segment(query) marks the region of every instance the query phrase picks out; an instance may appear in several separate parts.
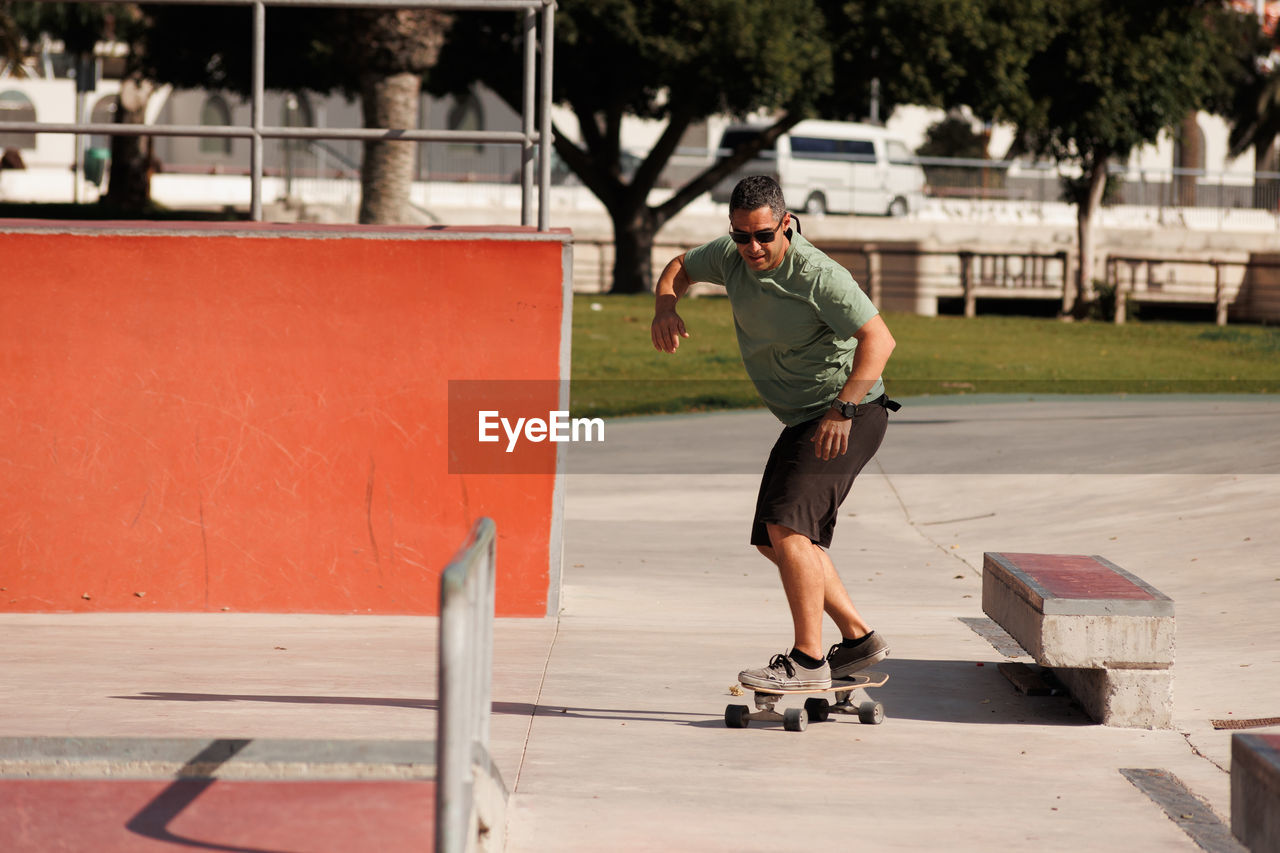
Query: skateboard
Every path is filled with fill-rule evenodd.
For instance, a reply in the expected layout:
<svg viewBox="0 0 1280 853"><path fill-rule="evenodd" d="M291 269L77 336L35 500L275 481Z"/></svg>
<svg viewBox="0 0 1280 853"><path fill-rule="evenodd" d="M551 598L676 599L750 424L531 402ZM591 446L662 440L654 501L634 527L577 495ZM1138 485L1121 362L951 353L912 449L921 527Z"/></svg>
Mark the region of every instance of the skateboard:
<svg viewBox="0 0 1280 853"><path fill-rule="evenodd" d="M742 684L742 688L753 692L756 711L752 713L748 706L731 704L725 710L725 725L730 728L745 728L753 721L782 722L786 731L803 731L809 722L825 722L831 713L857 715L861 723L875 725L882 723L884 718L884 705L867 697L866 689L883 686L888 680L888 674L868 671L856 674L848 678L833 679L831 687L823 689L769 690ZM809 695L802 708L788 708L781 714L773 709L786 695ZM837 701L833 704L817 694L834 693Z"/></svg>

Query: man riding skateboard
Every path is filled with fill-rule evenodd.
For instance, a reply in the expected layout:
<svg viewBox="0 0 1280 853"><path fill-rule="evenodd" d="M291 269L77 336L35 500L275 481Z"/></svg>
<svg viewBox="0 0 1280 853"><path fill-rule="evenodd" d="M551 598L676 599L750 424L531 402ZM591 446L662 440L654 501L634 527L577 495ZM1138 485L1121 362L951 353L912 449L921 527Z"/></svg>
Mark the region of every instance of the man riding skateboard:
<svg viewBox="0 0 1280 853"><path fill-rule="evenodd" d="M890 647L860 616L828 555L838 511L859 472L877 451L885 432L889 411L899 407L886 397L881 374L896 344L882 317L848 272L795 231L779 185L768 176L751 176L737 183L730 200L730 233L674 258L659 276L651 335L657 350L674 354L688 333L675 305L695 280L723 284L728 292L743 362L761 398L785 426L766 462L749 542L778 567L795 628L792 651L775 655L767 666L740 672L740 682L754 688L819 689L887 657ZM823 655L822 613L830 615L844 638Z"/></svg>

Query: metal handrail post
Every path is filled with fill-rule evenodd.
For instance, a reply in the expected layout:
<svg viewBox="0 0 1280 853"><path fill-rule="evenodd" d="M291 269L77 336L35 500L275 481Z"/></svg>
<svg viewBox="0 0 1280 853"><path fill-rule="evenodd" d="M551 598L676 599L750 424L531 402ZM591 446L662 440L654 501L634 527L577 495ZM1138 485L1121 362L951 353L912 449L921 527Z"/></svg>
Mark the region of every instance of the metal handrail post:
<svg viewBox="0 0 1280 853"><path fill-rule="evenodd" d="M466 850L476 816L474 806L473 760L480 754L487 758L491 696L493 610L496 561L496 526L490 518L478 519L466 543L446 568L441 578L439 637L439 707L437 730L436 850L445 853Z"/></svg>
<svg viewBox="0 0 1280 853"><path fill-rule="evenodd" d="M474 645L478 659L475 667L474 700L473 709L474 719L473 741L487 748L490 732L493 652L493 621L495 606L496 537L489 537L485 547L481 571L472 573L477 587L473 607L473 629Z"/></svg>
<svg viewBox="0 0 1280 853"><path fill-rule="evenodd" d="M551 119L555 4L554 0L544 0L541 39L542 58L541 73L539 148L539 206L538 231L549 230L550 208L550 197L551 147L553 143L551 129Z"/></svg>
<svg viewBox="0 0 1280 853"><path fill-rule="evenodd" d="M265 48L265 4L260 0L253 4L252 63L252 129L250 161L251 171L251 220L257 222L263 221L262 185L264 148L262 135L264 106Z"/></svg>
<svg viewBox="0 0 1280 853"><path fill-rule="evenodd" d="M523 25L523 82L522 129L525 137L521 146L521 225L530 226L534 223L533 206L534 146L535 120L534 112L536 100L537 9L530 8L525 11Z"/></svg>
<svg viewBox="0 0 1280 853"><path fill-rule="evenodd" d="M442 853L465 850L471 816L473 793L473 779L470 771L472 751L472 719L468 707L472 694L468 681L473 671L469 665L468 611L466 574L447 572L442 576L439 648L439 700L437 746L437 776L436 849Z"/></svg>

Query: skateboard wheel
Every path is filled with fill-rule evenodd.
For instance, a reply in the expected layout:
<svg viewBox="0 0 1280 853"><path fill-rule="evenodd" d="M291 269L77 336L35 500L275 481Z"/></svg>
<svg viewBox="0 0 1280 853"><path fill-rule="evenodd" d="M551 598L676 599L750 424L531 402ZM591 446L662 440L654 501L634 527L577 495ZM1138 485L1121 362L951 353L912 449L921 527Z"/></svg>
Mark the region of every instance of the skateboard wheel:
<svg viewBox="0 0 1280 853"><path fill-rule="evenodd" d="M800 708L787 708L784 714L784 728L788 731L804 731L807 725L808 720L808 716L805 710Z"/></svg>
<svg viewBox="0 0 1280 853"><path fill-rule="evenodd" d="M727 705L725 713L725 725L730 728L746 728L749 724L749 718L750 710L747 706L741 705Z"/></svg>
<svg viewBox="0 0 1280 853"><path fill-rule="evenodd" d="M805 700L804 707L811 722L824 722L828 720L830 715L830 703L825 699L817 697L813 697Z"/></svg>
<svg viewBox="0 0 1280 853"><path fill-rule="evenodd" d="M878 702L868 700L860 705L858 711L858 716L861 723L872 725L877 725L883 722L884 716L884 708L882 704Z"/></svg>

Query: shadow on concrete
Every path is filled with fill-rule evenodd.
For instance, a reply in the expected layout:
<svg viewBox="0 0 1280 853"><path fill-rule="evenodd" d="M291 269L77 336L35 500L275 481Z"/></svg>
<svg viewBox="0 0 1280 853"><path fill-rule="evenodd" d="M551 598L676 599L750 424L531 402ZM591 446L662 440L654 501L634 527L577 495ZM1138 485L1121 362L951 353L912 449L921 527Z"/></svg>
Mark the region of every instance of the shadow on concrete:
<svg viewBox="0 0 1280 853"><path fill-rule="evenodd" d="M324 696L295 696L285 695L146 692L135 696L117 696L109 698L137 701L208 702L255 702L318 705L338 705L404 708L431 711L439 710L438 699L428 699ZM713 715L683 712L630 709L584 708L556 704L536 705L529 703L496 701L491 704L492 713L517 716L565 716L581 718L644 722L687 723L687 718Z"/></svg>
<svg viewBox="0 0 1280 853"><path fill-rule="evenodd" d="M1096 725L1067 696L1049 697L1028 697L1019 693L991 662L899 659L890 658L874 666L875 670L889 674L889 681L883 686L866 690L867 697L884 704L886 723L898 719L976 725L1004 725L1077 726ZM726 725L721 717L685 723L697 727L715 728ZM740 697L726 696L726 704L753 705L749 692ZM783 700L779 707L801 706L806 696L798 694ZM782 724L752 723L765 726Z"/></svg>
<svg viewBox="0 0 1280 853"><path fill-rule="evenodd" d="M221 694L165 692L145 692L134 696L113 696L108 698L135 701L210 702L251 702L297 704L350 705L358 706L395 707L428 710L437 710L439 701L431 699L325 696L301 696L258 694Z"/></svg>
<svg viewBox="0 0 1280 853"><path fill-rule="evenodd" d="M1094 725L1093 721L1066 696L1048 697L1023 696L1000 672L994 662L901 659L891 657L874 667L891 675L888 684L869 692L871 696L885 705L887 717L935 722L992 725L1046 725L1077 726Z"/></svg>
<svg viewBox="0 0 1280 853"><path fill-rule="evenodd" d="M1067 697L1031 697L1022 695L1000 674L994 662L890 658L875 667L891 676L886 686L869 690L867 695L885 705L887 717L923 721L991 725L1045 725L1082 726L1095 724ZM723 726L722 711L710 709L698 712L625 708L590 708L565 705L494 701L491 712L504 715L581 718L701 726ZM138 701L207 702L241 702L388 707L438 711L437 699L148 692L133 696L119 696L111 698ZM725 702L750 704L750 697L724 696Z"/></svg>
<svg viewBox="0 0 1280 853"><path fill-rule="evenodd" d="M177 835L169 829L170 824L199 798L217 780L212 777L212 769L229 760L249 744L249 740L224 740L215 741L188 762L187 768L197 769L209 778L179 778L166 788L126 823L126 828L134 834L177 846L203 850L226 851L230 853L279 853L283 852L212 843ZM185 768L178 776L185 776Z"/></svg>

